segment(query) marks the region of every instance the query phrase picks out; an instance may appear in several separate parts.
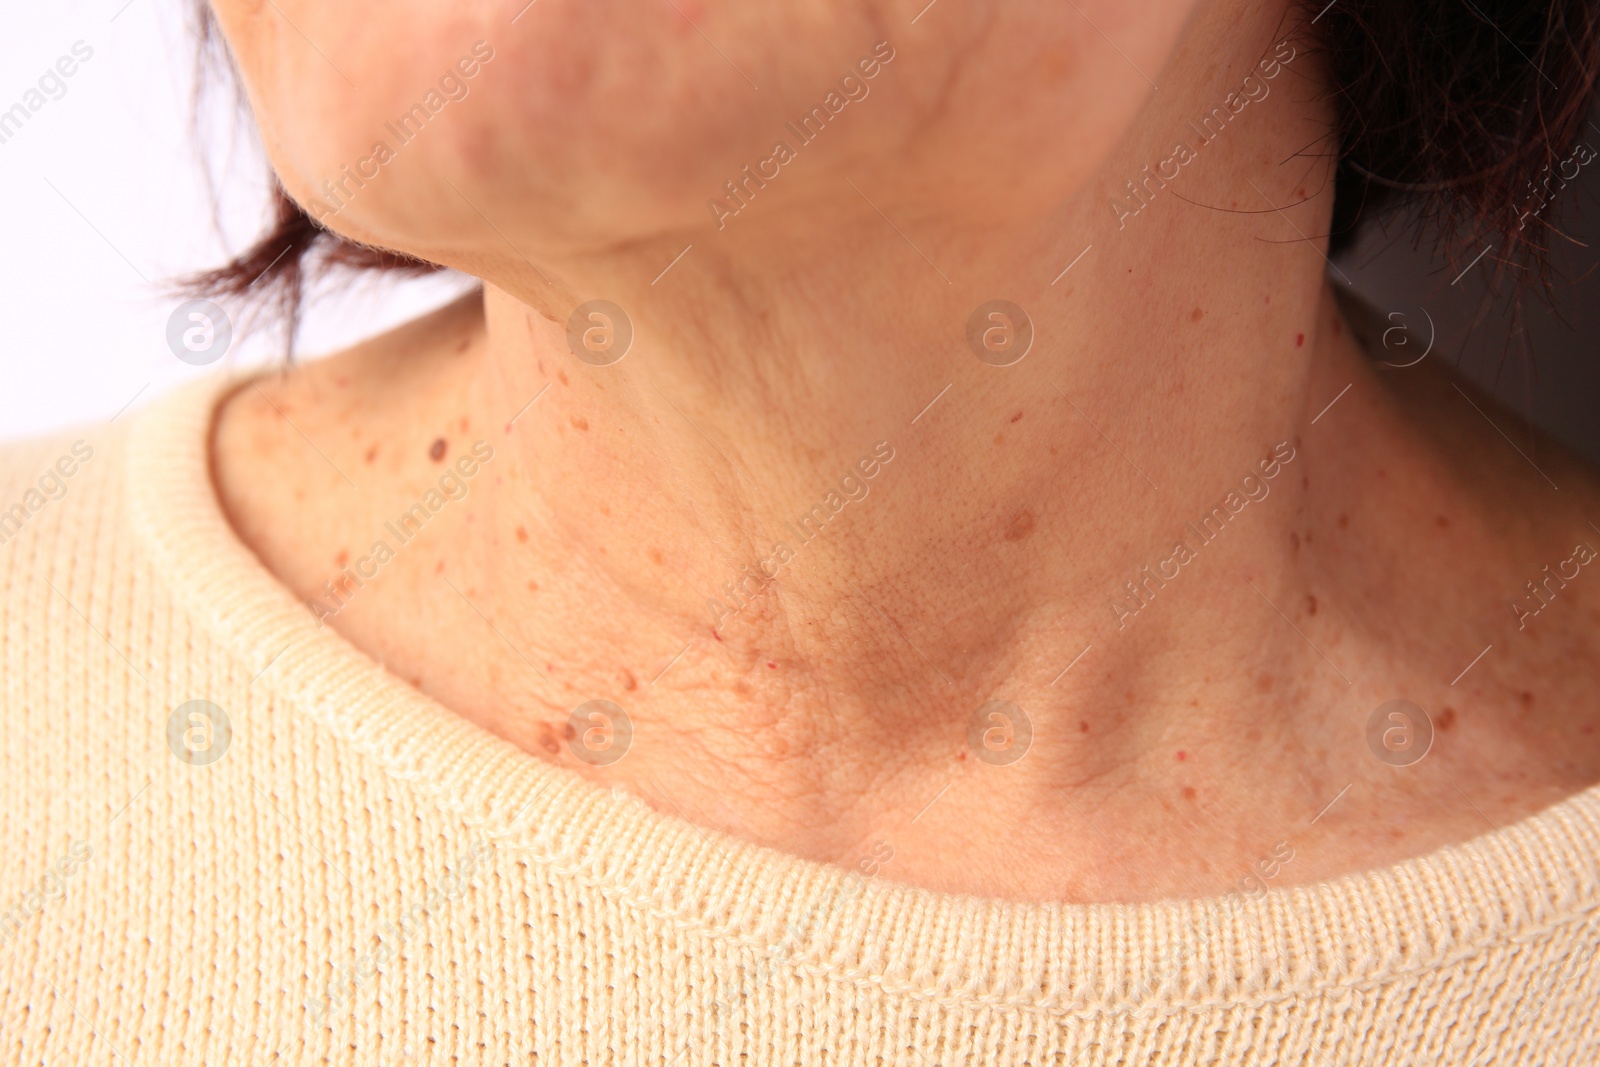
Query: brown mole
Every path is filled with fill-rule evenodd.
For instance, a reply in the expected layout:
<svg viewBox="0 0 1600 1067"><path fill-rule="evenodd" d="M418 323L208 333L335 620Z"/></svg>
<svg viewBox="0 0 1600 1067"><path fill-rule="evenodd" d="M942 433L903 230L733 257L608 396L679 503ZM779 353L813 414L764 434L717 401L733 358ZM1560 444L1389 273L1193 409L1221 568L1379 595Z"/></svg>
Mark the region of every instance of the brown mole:
<svg viewBox="0 0 1600 1067"><path fill-rule="evenodd" d="M1028 537L1035 528L1035 519L1030 511L1024 510L1016 515L1007 526L1004 537L1007 542L1018 542Z"/></svg>
<svg viewBox="0 0 1600 1067"><path fill-rule="evenodd" d="M1441 711L1437 723L1440 731L1443 732L1449 731L1455 723L1456 713L1453 708L1446 706Z"/></svg>
<svg viewBox="0 0 1600 1067"><path fill-rule="evenodd" d="M441 437L434 440L429 449L429 457L435 462L440 462L444 459L447 449L447 443L445 439Z"/></svg>

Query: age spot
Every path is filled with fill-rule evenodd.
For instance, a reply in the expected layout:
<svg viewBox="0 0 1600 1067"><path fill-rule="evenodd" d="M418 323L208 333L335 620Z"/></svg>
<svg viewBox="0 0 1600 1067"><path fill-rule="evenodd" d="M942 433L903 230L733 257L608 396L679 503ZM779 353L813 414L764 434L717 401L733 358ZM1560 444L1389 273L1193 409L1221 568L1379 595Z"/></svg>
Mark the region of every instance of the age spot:
<svg viewBox="0 0 1600 1067"><path fill-rule="evenodd" d="M586 431L590 428L586 419L578 416L571 416L570 421L572 426L580 431Z"/></svg>
<svg viewBox="0 0 1600 1067"><path fill-rule="evenodd" d="M1035 519L1031 512L1024 510L1015 516L1008 525L1004 535L1006 542L1018 542L1028 537L1035 528Z"/></svg>

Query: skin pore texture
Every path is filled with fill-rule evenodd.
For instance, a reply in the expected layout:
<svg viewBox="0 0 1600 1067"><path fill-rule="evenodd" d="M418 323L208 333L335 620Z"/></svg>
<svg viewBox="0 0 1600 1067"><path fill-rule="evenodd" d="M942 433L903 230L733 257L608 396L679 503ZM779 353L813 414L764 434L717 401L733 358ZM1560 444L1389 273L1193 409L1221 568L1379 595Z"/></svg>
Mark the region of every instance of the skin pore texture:
<svg viewBox="0 0 1600 1067"><path fill-rule="evenodd" d="M211 448L220 499L241 537L296 595L312 600L480 440L494 458L326 624L451 710L545 759L687 820L818 861L874 864L878 876L946 891L1035 900L1143 900L1228 892L1275 856L1271 885L1309 882L1404 859L1505 826L1600 780L1595 643L1600 584L1585 568L1522 628L1509 604L1600 532L1594 475L1437 366L1383 367L1357 345L1324 254L1332 199L1331 113L1298 8L1224 0L975 5L820 0L805 4L489 3L447 13L419 0L383 16L312 3L218 0L217 9L284 185L306 205L477 40L495 49L470 86L325 222L339 231L483 277L484 291L363 345L245 385L220 410ZM818 136L730 218L706 207L882 40L895 54ZM1027 308L1037 333L1025 359L1003 368L979 360L965 340L972 309L998 298ZM595 367L567 347L572 309L600 297L627 309L635 338L621 362ZM1369 716L1392 699L1427 709L1433 748L1410 767L1379 761L1366 741ZM567 716L597 698L625 708L634 732L625 757L600 767L575 758ZM996 699L1024 710L1032 737L1021 760L992 763L968 742L975 711ZM1186 125L1224 103L1285 37L1293 55L1209 142ZM1206 543L1190 528L1253 473L1266 487ZM864 486L808 541L789 529L854 473ZM1126 184L1170 159L1178 139L1194 154L1132 214ZM1194 550L1169 581L1149 581L1181 538ZM747 580L778 541L791 551L770 581Z"/></svg>

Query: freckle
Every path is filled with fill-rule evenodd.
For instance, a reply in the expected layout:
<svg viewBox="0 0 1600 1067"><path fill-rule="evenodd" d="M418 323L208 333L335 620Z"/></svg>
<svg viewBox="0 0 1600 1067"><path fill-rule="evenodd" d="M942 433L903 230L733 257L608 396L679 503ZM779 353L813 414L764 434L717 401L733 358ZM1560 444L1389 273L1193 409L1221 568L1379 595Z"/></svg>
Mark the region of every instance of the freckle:
<svg viewBox="0 0 1600 1067"><path fill-rule="evenodd" d="M1531 708L1534 701L1534 695L1529 691L1522 691L1520 694L1520 699L1525 708Z"/></svg>
<svg viewBox="0 0 1600 1067"><path fill-rule="evenodd" d="M559 371L557 376L562 385L568 385L568 379L564 371Z"/></svg>
<svg viewBox="0 0 1600 1067"><path fill-rule="evenodd" d="M464 338L455 346L455 351L458 353L466 351L470 344L470 338Z"/></svg>
<svg viewBox="0 0 1600 1067"><path fill-rule="evenodd" d="M341 549L337 554L335 558L337 566L342 567L348 563L349 555L347 550Z"/></svg>
<svg viewBox="0 0 1600 1067"><path fill-rule="evenodd" d="M1270 692L1274 685L1274 679L1270 674L1262 673L1257 680L1257 690L1264 693Z"/></svg>
<svg viewBox="0 0 1600 1067"><path fill-rule="evenodd" d="M1297 533L1291 531L1290 538L1292 551L1298 551L1300 546L1300 539Z"/></svg>
<svg viewBox="0 0 1600 1067"><path fill-rule="evenodd" d="M1020 410L1012 416L1009 421L1012 423L1018 422L1023 416L1024 412Z"/></svg>
<svg viewBox="0 0 1600 1067"><path fill-rule="evenodd" d="M1187 753L1183 750L1176 751L1176 759L1179 761L1186 761L1187 757Z"/></svg>
<svg viewBox="0 0 1600 1067"><path fill-rule="evenodd" d="M1456 717L1456 713L1453 708L1446 706L1440 713L1437 724L1440 731L1448 731L1453 727Z"/></svg>
<svg viewBox="0 0 1600 1067"><path fill-rule="evenodd" d="M1341 513L1338 518L1338 526L1342 529L1348 528L1349 522L1348 514Z"/></svg>
<svg viewBox="0 0 1600 1067"><path fill-rule="evenodd" d="M1308 490L1309 488L1309 476L1303 476L1302 481L1302 488Z"/></svg>
<svg viewBox="0 0 1600 1067"><path fill-rule="evenodd" d="M410 684L415 688L421 689L422 685L422 679L419 677L414 677L410 679Z"/></svg>
<svg viewBox="0 0 1600 1067"><path fill-rule="evenodd" d="M1306 197L1307 193L1306 189L1302 187L1296 190L1296 196L1302 199Z"/></svg>
<svg viewBox="0 0 1600 1067"><path fill-rule="evenodd" d="M469 429L469 421L467 417L463 416L459 421L459 427L464 432Z"/></svg>
<svg viewBox="0 0 1600 1067"><path fill-rule="evenodd" d="M1388 831L1389 836L1393 839L1399 840L1404 837L1404 830L1397 828L1390 828Z"/></svg>
<svg viewBox="0 0 1600 1067"><path fill-rule="evenodd" d="M536 581L532 580L527 580L526 586L529 591L536 592L538 591L539 587Z"/></svg>
<svg viewBox="0 0 1600 1067"><path fill-rule="evenodd" d="M1085 721L1079 721L1079 729L1081 733L1086 733L1090 732L1090 725Z"/></svg>
<svg viewBox="0 0 1600 1067"><path fill-rule="evenodd" d="M529 536L524 526L517 526L515 533L518 541L524 543L528 541Z"/></svg>
<svg viewBox="0 0 1600 1067"><path fill-rule="evenodd" d="M1057 447L1053 445L1049 447L1049 454L1052 456L1056 456L1058 453Z"/></svg>
<svg viewBox="0 0 1600 1067"><path fill-rule="evenodd" d="M1312 544L1314 540L1313 532L1308 530L1304 537L1304 542L1308 545Z"/></svg>
<svg viewBox="0 0 1600 1067"><path fill-rule="evenodd" d="M1336 317L1333 322L1332 329L1334 336L1339 336L1342 332L1342 322Z"/></svg>
<svg viewBox="0 0 1600 1067"><path fill-rule="evenodd" d="M445 567L445 561L441 559L437 561L435 571L436 574L442 573Z"/></svg>
<svg viewBox="0 0 1600 1067"><path fill-rule="evenodd" d="M1004 440L1003 434L996 434L993 439L993 443L997 446L1003 444Z"/></svg>
<svg viewBox="0 0 1600 1067"><path fill-rule="evenodd" d="M601 504L598 509L602 515L606 517L610 516L611 512L607 504Z"/></svg>
<svg viewBox="0 0 1600 1067"><path fill-rule="evenodd" d="M1204 315L1204 310L1200 307L1195 307L1190 314L1191 321L1196 322L1201 321Z"/></svg>
<svg viewBox="0 0 1600 1067"><path fill-rule="evenodd" d="M1197 791L1193 786L1186 786L1182 788L1182 795L1184 799L1191 800L1195 799Z"/></svg>
<svg viewBox="0 0 1600 1067"><path fill-rule="evenodd" d="M577 429L581 431L587 431L589 427L586 419L578 416L572 416L570 419L571 424Z"/></svg>
<svg viewBox="0 0 1600 1067"><path fill-rule="evenodd" d="M1199 702L1197 698L1192 698L1190 702L1192 707L1199 707Z"/></svg>
<svg viewBox="0 0 1600 1067"><path fill-rule="evenodd" d="M1312 616L1316 615L1318 608L1318 602L1316 596L1307 594L1307 613Z"/></svg>
<svg viewBox="0 0 1600 1067"><path fill-rule="evenodd" d="M375 444L369 448L365 455L365 462L369 464L373 463L376 457L378 449L378 446Z"/></svg>
<svg viewBox="0 0 1600 1067"><path fill-rule="evenodd" d="M342 388L348 385L348 378L344 376L336 376L335 381L337 386Z"/></svg>
<svg viewBox="0 0 1600 1067"><path fill-rule="evenodd" d="M664 565L664 554L658 549L651 548L649 555L652 561L658 565Z"/></svg>
<svg viewBox="0 0 1600 1067"><path fill-rule="evenodd" d="M1436 523L1439 528L1444 529L1449 527L1450 523L1448 518L1442 515L1436 517Z"/></svg>
<svg viewBox="0 0 1600 1067"><path fill-rule="evenodd" d="M1252 729L1246 732L1246 740L1252 742L1258 742L1261 738L1261 732L1256 729Z"/></svg>
<svg viewBox="0 0 1600 1067"><path fill-rule="evenodd" d="M624 691L633 691L637 689L637 681L634 675L629 671L624 670Z"/></svg>
<svg viewBox="0 0 1600 1067"><path fill-rule="evenodd" d="M1593 724L1586 724L1581 729L1581 733L1588 735L1592 734L1594 729Z"/></svg>
<svg viewBox="0 0 1600 1067"><path fill-rule="evenodd" d="M429 451L430 458L435 462L439 462L443 460L447 449L447 441L443 438L438 438L431 445Z"/></svg>
<svg viewBox="0 0 1600 1067"><path fill-rule="evenodd" d="M1009 542L1018 542L1028 537L1035 527L1035 519L1031 512L1024 510L1016 515L1011 521L1004 534L1005 540Z"/></svg>

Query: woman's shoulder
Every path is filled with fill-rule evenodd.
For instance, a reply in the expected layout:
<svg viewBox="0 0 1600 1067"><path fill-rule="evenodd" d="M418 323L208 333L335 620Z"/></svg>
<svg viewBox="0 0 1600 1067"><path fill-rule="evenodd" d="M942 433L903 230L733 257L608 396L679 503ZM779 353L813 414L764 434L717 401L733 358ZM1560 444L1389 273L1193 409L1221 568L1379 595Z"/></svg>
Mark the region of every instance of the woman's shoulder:
<svg viewBox="0 0 1600 1067"><path fill-rule="evenodd" d="M0 442L0 554L14 560L19 542L40 543L42 535L57 538L63 534L63 525L100 501L109 480L119 474L117 458L126 446L125 426L112 423L78 426L32 437Z"/></svg>

